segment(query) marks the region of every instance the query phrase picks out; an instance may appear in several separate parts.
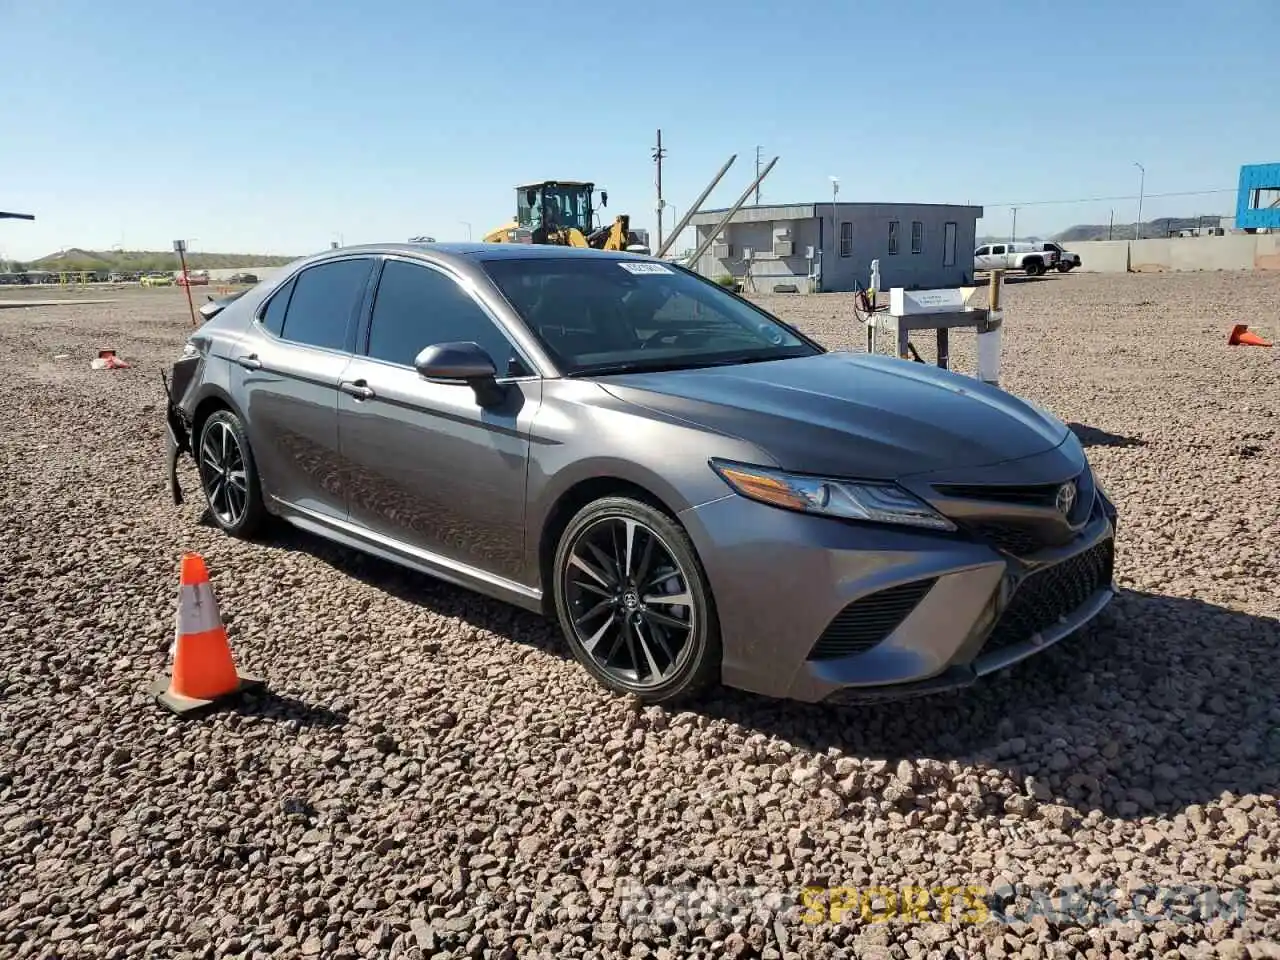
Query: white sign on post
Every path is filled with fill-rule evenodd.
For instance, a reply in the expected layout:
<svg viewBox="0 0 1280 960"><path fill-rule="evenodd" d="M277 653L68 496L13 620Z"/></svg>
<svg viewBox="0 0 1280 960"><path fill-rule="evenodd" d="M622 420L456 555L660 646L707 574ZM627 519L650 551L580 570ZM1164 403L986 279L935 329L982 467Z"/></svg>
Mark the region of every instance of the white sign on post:
<svg viewBox="0 0 1280 960"><path fill-rule="evenodd" d="M173 246L175 253L181 254L186 252L187 248L185 240L175 240Z"/></svg>
<svg viewBox="0 0 1280 960"><path fill-rule="evenodd" d="M890 316L909 316L915 314L939 312L963 312L966 308L965 298L962 289L941 289L910 291L896 286L890 290Z"/></svg>

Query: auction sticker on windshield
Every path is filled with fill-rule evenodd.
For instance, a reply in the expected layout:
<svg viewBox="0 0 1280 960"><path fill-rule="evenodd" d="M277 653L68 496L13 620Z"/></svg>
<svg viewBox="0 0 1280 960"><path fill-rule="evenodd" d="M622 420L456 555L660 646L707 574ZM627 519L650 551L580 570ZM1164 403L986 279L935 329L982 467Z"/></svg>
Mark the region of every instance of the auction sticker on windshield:
<svg viewBox="0 0 1280 960"><path fill-rule="evenodd" d="M663 264L643 262L622 262L618 265L630 273L637 275L643 275L664 274L669 275L674 272Z"/></svg>

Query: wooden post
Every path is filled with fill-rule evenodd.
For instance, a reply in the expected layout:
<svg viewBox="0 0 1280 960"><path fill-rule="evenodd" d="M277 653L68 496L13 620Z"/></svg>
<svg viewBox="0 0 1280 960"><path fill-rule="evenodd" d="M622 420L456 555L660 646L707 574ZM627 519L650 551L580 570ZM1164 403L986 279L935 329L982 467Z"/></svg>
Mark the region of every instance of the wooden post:
<svg viewBox="0 0 1280 960"><path fill-rule="evenodd" d="M1002 284L1004 271L1001 269L994 269L990 271L989 292L989 310L996 311L1001 308L1001 302Z"/></svg>

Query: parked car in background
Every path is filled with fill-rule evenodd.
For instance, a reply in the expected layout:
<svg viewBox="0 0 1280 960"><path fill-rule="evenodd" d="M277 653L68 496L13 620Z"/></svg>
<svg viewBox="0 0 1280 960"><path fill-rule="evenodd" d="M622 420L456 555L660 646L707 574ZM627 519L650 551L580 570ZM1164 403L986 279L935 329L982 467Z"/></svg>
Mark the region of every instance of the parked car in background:
<svg viewBox="0 0 1280 960"><path fill-rule="evenodd" d="M210 281L207 272L201 271L193 272L189 274L184 274L179 270L176 275L176 282L178 285L193 286L199 286L208 285Z"/></svg>
<svg viewBox="0 0 1280 960"><path fill-rule="evenodd" d="M1059 418L1002 390L958 373L890 357L829 351L780 319L684 267L629 253L518 244L387 244L337 248L296 262L242 294L207 303L169 382L167 479L180 503L177 457L192 453L210 519L229 536L253 537L273 515L322 537L556 618L576 659L602 685L648 702L671 702L715 680L769 696L848 702L959 688L1052 646L1090 621L1112 598L1116 513L1075 435Z"/></svg>
<svg viewBox="0 0 1280 960"><path fill-rule="evenodd" d="M1042 243L1042 249L1048 252L1054 252L1058 255L1057 270L1062 273L1067 273L1071 270L1081 265L1081 259L1078 253L1065 250L1061 245L1052 241L1047 241Z"/></svg>
<svg viewBox="0 0 1280 960"><path fill-rule="evenodd" d="M140 279L140 284L145 287L174 286L174 277L169 273L153 272L143 275Z"/></svg>
<svg viewBox="0 0 1280 960"><path fill-rule="evenodd" d="M255 284L259 282L258 276L252 273L244 272L232 274L227 283L234 285L242 284L247 285Z"/></svg>
<svg viewBox="0 0 1280 960"><path fill-rule="evenodd" d="M995 269L1024 272L1030 276L1041 276L1057 265L1057 253L1040 249L1040 245L1026 242L988 244L978 247L974 254L974 271L989 271Z"/></svg>

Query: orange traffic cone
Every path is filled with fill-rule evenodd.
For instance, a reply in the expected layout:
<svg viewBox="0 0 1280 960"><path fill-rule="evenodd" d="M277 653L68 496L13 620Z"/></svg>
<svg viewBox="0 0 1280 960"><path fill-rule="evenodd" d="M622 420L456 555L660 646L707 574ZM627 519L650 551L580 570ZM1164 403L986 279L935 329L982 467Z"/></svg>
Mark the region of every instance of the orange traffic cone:
<svg viewBox="0 0 1280 960"><path fill-rule="evenodd" d="M149 691L163 706L180 715L196 712L250 689L261 687L264 681L254 677L238 674L202 556L195 553L186 553L182 559L172 672L154 680Z"/></svg>
<svg viewBox="0 0 1280 960"><path fill-rule="evenodd" d="M1272 343L1264 340L1257 335L1248 331L1248 326L1243 323L1234 325L1228 340L1228 345L1247 345L1263 347L1271 347Z"/></svg>

